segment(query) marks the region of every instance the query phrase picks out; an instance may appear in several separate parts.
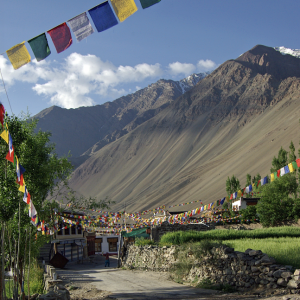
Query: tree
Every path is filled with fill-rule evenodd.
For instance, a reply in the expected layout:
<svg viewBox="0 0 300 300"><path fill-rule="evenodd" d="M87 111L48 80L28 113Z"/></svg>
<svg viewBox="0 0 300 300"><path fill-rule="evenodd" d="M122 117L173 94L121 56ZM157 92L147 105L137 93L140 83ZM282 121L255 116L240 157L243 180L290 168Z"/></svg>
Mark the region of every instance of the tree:
<svg viewBox="0 0 300 300"><path fill-rule="evenodd" d="M49 210L45 211L41 209L47 197L58 185L61 180L65 180L72 170L72 166L66 157L58 158L55 152L55 146L48 141L52 134L40 131L34 132L37 122L36 120L22 120L16 117L6 117L9 132L12 138L15 153L18 158L21 165L25 168L24 179L34 205L38 212L39 217L46 222L50 222L51 216ZM17 263L17 276L21 285L22 283L22 270L26 262L26 258L25 254L29 239L29 232L33 232L30 237L32 242L35 229L30 230L31 224L28 215L28 205L22 201L24 194L18 191L19 186L16 182L16 167L5 159L8 150L8 146L4 140L0 138L0 170L0 194L1 208L0 213L1 229L8 234L8 228L10 231L10 239L5 238L6 243L4 249L1 250L1 257L6 257L11 241L18 241L18 250L14 244L12 248L14 252L9 254L18 258L14 265ZM31 246L39 244L38 241Z"/></svg>
<svg viewBox="0 0 300 300"><path fill-rule="evenodd" d="M295 147L292 141L291 142L289 148L290 149L289 154L288 163L290 163L296 160L295 149Z"/></svg>
<svg viewBox="0 0 300 300"><path fill-rule="evenodd" d="M251 176L252 175L248 174L246 176L246 186L252 185L251 184Z"/></svg>
<svg viewBox="0 0 300 300"><path fill-rule="evenodd" d="M285 150L281 147L281 148L278 153L278 157L276 159L275 155L272 161L272 166L273 166L270 170L271 173L275 172L281 168L287 165L288 163L287 155L287 151Z"/></svg>
<svg viewBox="0 0 300 300"><path fill-rule="evenodd" d="M239 189L240 191L240 183L238 179L239 178L236 178L233 174L232 177L227 179L226 182L226 190L229 197L230 197L231 194L238 191Z"/></svg>
<svg viewBox="0 0 300 300"><path fill-rule="evenodd" d="M263 186L261 198L257 205L257 212L259 216L261 222L263 226L275 226L280 224L284 221L294 219L294 206L295 202L293 198L290 197L291 195L296 193L298 186L297 182L296 177L288 174L277 179L271 183Z"/></svg>

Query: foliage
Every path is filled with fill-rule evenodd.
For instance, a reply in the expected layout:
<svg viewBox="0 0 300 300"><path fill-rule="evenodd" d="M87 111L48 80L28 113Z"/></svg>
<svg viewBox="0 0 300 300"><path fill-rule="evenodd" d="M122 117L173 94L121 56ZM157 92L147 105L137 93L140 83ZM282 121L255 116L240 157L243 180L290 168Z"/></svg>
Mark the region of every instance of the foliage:
<svg viewBox="0 0 300 300"><path fill-rule="evenodd" d="M296 160L295 149L295 147L292 141L291 142L289 148L290 149L289 154L288 163L290 163Z"/></svg>
<svg viewBox="0 0 300 300"><path fill-rule="evenodd" d="M250 205L252 206L247 206L247 208L246 209L242 209L241 211L242 219L245 220L253 220L257 218L256 206L254 205Z"/></svg>
<svg viewBox="0 0 300 300"><path fill-rule="evenodd" d="M143 237L139 238L136 238L135 241L135 245L138 246L153 245L157 244L152 240L148 239L147 239Z"/></svg>
<svg viewBox="0 0 300 300"><path fill-rule="evenodd" d="M226 182L226 191L229 197L230 197L231 194L241 189L239 180L233 175L232 176L232 177L227 179Z"/></svg>
<svg viewBox="0 0 300 300"><path fill-rule="evenodd" d="M228 202L224 202L222 206L222 209L228 209L229 207Z"/></svg>
<svg viewBox="0 0 300 300"><path fill-rule="evenodd" d="M291 265L296 268L300 268L300 256L296 254L299 252L300 243L300 239L295 237L272 237L274 238L254 239L250 239L224 240L222 243L234 248L237 251L244 251L249 248L261 251L276 259L276 262L285 265Z"/></svg>
<svg viewBox="0 0 300 300"><path fill-rule="evenodd" d="M260 200L257 205L257 212L259 216L261 222L263 226L275 226L280 224L284 221L294 219L294 201L289 195L296 194L298 186L296 178L293 174L286 174L286 175L276 179L276 180L269 184L265 185L262 191L262 195Z"/></svg>
<svg viewBox="0 0 300 300"><path fill-rule="evenodd" d="M248 174L246 176L246 186L249 186L251 183L251 176L252 175Z"/></svg>
<svg viewBox="0 0 300 300"><path fill-rule="evenodd" d="M285 150L281 147L281 148L278 153L278 157L276 159L275 155L272 161L272 166L273 166L270 170L271 173L275 172L281 168L287 165L288 163L287 155L287 151Z"/></svg>
<svg viewBox="0 0 300 300"><path fill-rule="evenodd" d="M230 240L250 238L253 239L278 238L281 237L300 237L300 228L284 226L282 227L257 229L253 230L225 230L219 229L204 231L180 231L167 233L162 236L160 242L160 246L169 245L183 245L190 242L196 242L204 240L211 240L215 241Z"/></svg>

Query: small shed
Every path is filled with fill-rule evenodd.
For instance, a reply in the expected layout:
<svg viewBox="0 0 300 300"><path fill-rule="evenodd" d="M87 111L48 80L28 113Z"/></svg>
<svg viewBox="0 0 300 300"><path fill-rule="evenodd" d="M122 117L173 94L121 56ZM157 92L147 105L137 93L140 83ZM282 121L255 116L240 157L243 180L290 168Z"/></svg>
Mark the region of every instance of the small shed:
<svg viewBox="0 0 300 300"><path fill-rule="evenodd" d="M242 209L246 209L248 205L249 206L256 205L258 201L261 198L247 198L241 197L240 199L232 203L232 210L235 211L240 211Z"/></svg>

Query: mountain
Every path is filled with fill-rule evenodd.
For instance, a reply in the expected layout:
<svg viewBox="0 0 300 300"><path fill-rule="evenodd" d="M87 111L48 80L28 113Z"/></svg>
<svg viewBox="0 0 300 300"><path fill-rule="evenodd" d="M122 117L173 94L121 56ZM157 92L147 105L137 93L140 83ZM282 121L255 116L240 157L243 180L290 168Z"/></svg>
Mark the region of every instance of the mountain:
<svg viewBox="0 0 300 300"><path fill-rule="evenodd" d="M56 143L56 151L59 156L66 155L71 152L73 162L76 166L80 164L92 153L100 149L107 144L126 134L141 124L154 116L205 77L209 73L202 73L198 74L194 74L180 81L166 80L162 79L155 83L130 95L124 96L112 102L108 102L102 105L98 105L91 107L82 107L75 109L65 109L55 106L49 108L42 111L33 117L39 119L37 129L44 131L49 131L52 133L51 142Z"/></svg>
<svg viewBox="0 0 300 300"><path fill-rule="evenodd" d="M272 48L258 45L236 59L227 61L185 93L164 107L150 118L139 125L133 127L124 135L101 148L91 152L90 157L75 170L70 181L70 186L83 195L97 197L102 199L108 196L116 202L115 210L123 208L125 201L129 211L134 211L152 208L164 204L169 205L202 199L203 203L209 203L226 195L225 180L234 173L240 180L241 184L245 184L247 172L255 176L258 172L263 176L268 175L272 160L282 145L286 150L292 139L297 146L299 138L300 59L290 55L284 55Z"/></svg>
<svg viewBox="0 0 300 300"><path fill-rule="evenodd" d="M274 49L278 51L282 54L284 55L287 54L294 56L298 58L300 58L300 49L293 49L287 48L283 46L279 47L275 47Z"/></svg>

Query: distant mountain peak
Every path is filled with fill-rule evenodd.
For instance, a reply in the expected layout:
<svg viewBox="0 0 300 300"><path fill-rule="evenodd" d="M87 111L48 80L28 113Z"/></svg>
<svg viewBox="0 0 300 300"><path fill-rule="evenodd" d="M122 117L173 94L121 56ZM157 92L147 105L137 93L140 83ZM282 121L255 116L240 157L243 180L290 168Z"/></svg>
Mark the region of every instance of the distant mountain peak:
<svg viewBox="0 0 300 300"><path fill-rule="evenodd" d="M298 58L300 58L300 49L293 49L287 48L283 46L279 46L281 47L274 47L275 50L280 52L280 53L284 55L288 54Z"/></svg>

